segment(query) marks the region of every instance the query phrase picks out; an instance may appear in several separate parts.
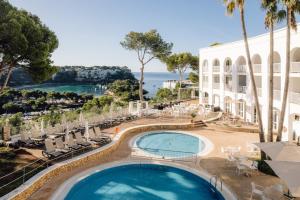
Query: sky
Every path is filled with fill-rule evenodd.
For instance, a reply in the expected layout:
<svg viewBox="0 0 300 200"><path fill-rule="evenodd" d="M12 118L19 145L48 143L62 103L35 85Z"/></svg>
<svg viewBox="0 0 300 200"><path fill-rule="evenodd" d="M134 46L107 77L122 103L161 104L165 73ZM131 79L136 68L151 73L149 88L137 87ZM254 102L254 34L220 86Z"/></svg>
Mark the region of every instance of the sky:
<svg viewBox="0 0 300 200"><path fill-rule="evenodd" d="M126 50L121 47L120 42L124 39L125 35L131 31L144 32L155 29L159 32L165 41L174 43L173 53L184 52L190 52L196 56L200 48L206 47L215 42L219 42L223 43L242 39L241 29L238 12L231 16L225 15L225 8L222 4L222 0L9 0L9 2L15 6L26 10L38 16L51 30L55 32L59 40L59 46L52 55L52 59L55 65L61 66L68 65L77 65L92 66L96 65L117 66L127 66L134 72L139 71L139 63L135 52ZM248 0L246 7L246 20L249 36L253 36L267 32L264 26L264 12L260 7L259 0ZM166 71L166 66L160 62L155 60L146 65L145 71L150 72L162 72Z"/></svg>

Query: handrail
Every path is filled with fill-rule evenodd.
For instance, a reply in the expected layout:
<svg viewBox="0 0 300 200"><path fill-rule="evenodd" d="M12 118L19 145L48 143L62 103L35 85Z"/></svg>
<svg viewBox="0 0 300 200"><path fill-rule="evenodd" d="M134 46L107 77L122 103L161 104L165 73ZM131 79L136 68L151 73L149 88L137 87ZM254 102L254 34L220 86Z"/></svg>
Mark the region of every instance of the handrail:
<svg viewBox="0 0 300 200"><path fill-rule="evenodd" d="M220 188L222 192L223 186L223 182L221 177L217 175L213 175L212 177L211 175L210 181L210 185L214 186L213 185L212 183L214 179L215 181L214 188L218 189L217 188L218 184L218 180L220 183Z"/></svg>

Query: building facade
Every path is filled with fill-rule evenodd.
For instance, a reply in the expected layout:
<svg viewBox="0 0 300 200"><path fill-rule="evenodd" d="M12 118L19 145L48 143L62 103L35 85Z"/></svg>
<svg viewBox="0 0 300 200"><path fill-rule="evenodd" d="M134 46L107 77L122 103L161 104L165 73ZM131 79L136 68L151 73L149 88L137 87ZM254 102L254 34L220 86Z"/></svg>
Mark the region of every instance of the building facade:
<svg viewBox="0 0 300 200"><path fill-rule="evenodd" d="M200 59L199 85L200 91L200 103L220 107L224 112L231 113L248 122L257 123L256 110L253 97L248 68L245 49L243 40L200 49L199 53ZM292 31L291 38L291 53L290 84L283 134L283 140L296 140L300 135L300 34ZM269 71L269 33L249 38L249 45L255 76L255 80L258 93L264 128L266 131L268 122L268 88L269 83L268 79ZM274 32L274 77L273 130L277 130L284 86L286 55L286 28L278 30Z"/></svg>

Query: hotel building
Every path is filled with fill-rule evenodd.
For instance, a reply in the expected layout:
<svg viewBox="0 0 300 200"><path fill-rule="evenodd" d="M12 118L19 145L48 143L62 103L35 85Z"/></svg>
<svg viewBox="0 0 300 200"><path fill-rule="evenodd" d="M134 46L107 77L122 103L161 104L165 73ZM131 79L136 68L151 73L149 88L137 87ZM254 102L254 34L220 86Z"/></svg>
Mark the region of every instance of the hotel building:
<svg viewBox="0 0 300 200"><path fill-rule="evenodd" d="M246 54L243 40L200 49L199 53L200 59L200 80L199 84L200 92L200 103L221 108L224 112L231 113L247 122L257 123L256 111L247 63ZM283 134L283 140L287 141L296 140L300 134L300 33L292 31L291 36L291 53L290 84ZM269 71L269 33L249 38L249 45L255 76L255 80L257 88L262 115L263 125L266 131L269 118L268 120L268 87L269 83L268 79ZM273 125L274 131L277 131L284 86L286 55L286 28L278 30L274 32L274 90L273 117L274 115ZM300 25L298 25L298 30L300 29Z"/></svg>

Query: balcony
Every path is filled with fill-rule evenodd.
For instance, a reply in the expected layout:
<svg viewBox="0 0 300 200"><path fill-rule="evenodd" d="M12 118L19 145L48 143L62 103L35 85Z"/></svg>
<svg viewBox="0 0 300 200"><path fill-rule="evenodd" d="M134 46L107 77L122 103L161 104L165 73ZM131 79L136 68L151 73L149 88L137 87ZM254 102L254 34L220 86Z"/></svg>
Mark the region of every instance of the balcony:
<svg viewBox="0 0 300 200"><path fill-rule="evenodd" d="M290 73L300 73L300 62L292 62L291 65Z"/></svg>
<svg viewBox="0 0 300 200"><path fill-rule="evenodd" d="M232 66L230 65L226 66L225 65L224 72L225 73L232 73Z"/></svg>
<svg viewBox="0 0 300 200"><path fill-rule="evenodd" d="M220 66L213 66L213 73L219 73L220 71Z"/></svg>
<svg viewBox="0 0 300 200"><path fill-rule="evenodd" d="M246 65L241 65L237 67L238 71L238 73L246 73L247 72Z"/></svg>
<svg viewBox="0 0 300 200"><path fill-rule="evenodd" d="M202 70L203 68L203 73L208 73L209 71L208 66L203 66Z"/></svg>
<svg viewBox="0 0 300 200"><path fill-rule="evenodd" d="M273 66L273 72L276 73L281 73L281 63L274 63Z"/></svg>
<svg viewBox="0 0 300 200"><path fill-rule="evenodd" d="M213 89L220 89L220 83L213 83Z"/></svg>
<svg viewBox="0 0 300 200"><path fill-rule="evenodd" d="M254 63L253 68L254 73L261 73L261 64L255 64Z"/></svg>
<svg viewBox="0 0 300 200"><path fill-rule="evenodd" d="M238 93L241 93L246 94L247 88L247 86L239 86L238 89Z"/></svg>
<svg viewBox="0 0 300 200"><path fill-rule="evenodd" d="M290 92L290 101L291 103L300 104L300 93L296 92Z"/></svg>
<svg viewBox="0 0 300 200"><path fill-rule="evenodd" d="M225 85L225 89L226 91L230 91L231 93L232 89L232 85L226 84Z"/></svg>

